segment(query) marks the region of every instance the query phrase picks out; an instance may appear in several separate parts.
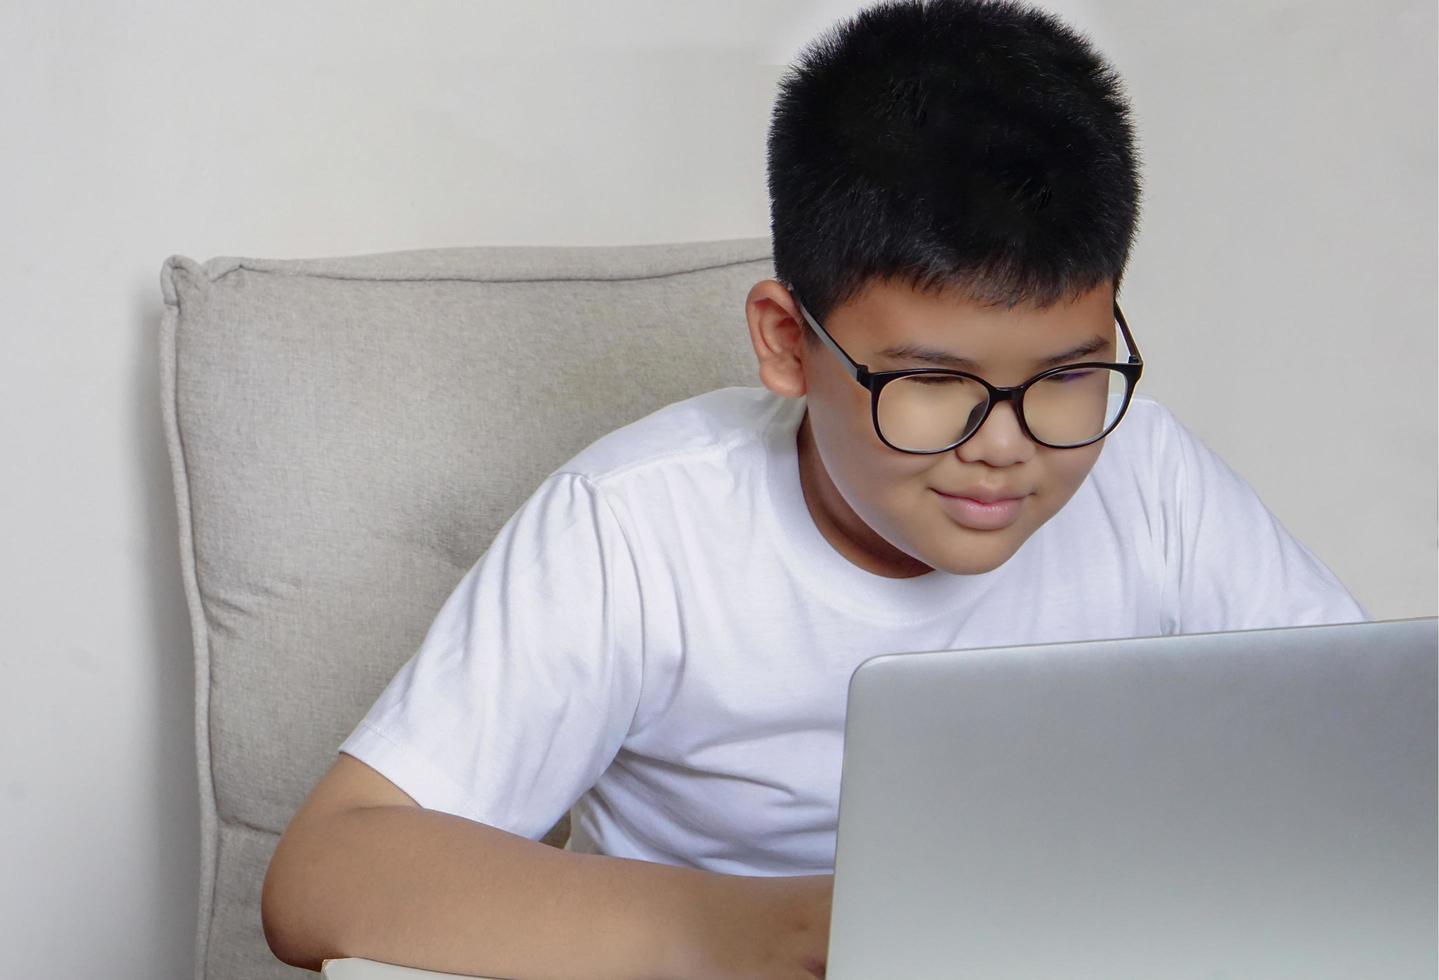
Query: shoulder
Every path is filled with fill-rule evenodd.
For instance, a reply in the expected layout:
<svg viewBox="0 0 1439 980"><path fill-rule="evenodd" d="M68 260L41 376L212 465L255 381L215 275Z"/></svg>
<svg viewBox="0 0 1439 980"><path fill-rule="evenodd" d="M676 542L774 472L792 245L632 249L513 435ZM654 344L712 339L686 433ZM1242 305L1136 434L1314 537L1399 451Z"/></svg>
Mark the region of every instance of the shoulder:
<svg viewBox="0 0 1439 980"><path fill-rule="evenodd" d="M759 388L738 387L721 389L672 404L604 436L580 452L556 472L576 475L597 486L612 482L629 475L668 465L689 463L720 462L737 453L759 447L770 424L785 407L787 401Z"/></svg>
<svg viewBox="0 0 1439 980"><path fill-rule="evenodd" d="M1183 424L1170 409L1151 398L1135 399L1119 427L1111 434L1087 481L1088 487L1110 509L1137 505L1147 513L1175 515L1203 506L1226 502L1252 506L1254 491L1203 439Z"/></svg>
<svg viewBox="0 0 1439 980"><path fill-rule="evenodd" d="M1239 482L1239 476L1205 440L1181 421L1170 409L1151 398L1134 398L1124 420L1109 438L1096 468L1102 474L1116 471L1146 473L1167 487L1182 483L1214 483Z"/></svg>
<svg viewBox="0 0 1439 980"><path fill-rule="evenodd" d="M571 535L583 549L594 546L588 535L613 533L619 527L653 526L667 514L718 512L758 493L766 474L766 441L776 424L792 418L800 404L760 389L726 388L668 405L595 441L547 476L510 520L510 539L533 542L535 548Z"/></svg>
<svg viewBox="0 0 1439 980"><path fill-rule="evenodd" d="M1096 481L1122 476L1127 479L1138 473L1151 473L1167 469L1179 462L1195 438L1179 421L1169 408L1149 397L1134 397L1122 422L1106 440L1104 448L1093 472Z"/></svg>
<svg viewBox="0 0 1439 980"><path fill-rule="evenodd" d="M1124 419L1106 441L1106 453L1112 448L1117 448L1120 454L1128 454L1152 452L1157 444L1172 439L1183 427L1169 408L1150 397L1136 396L1132 400Z"/></svg>
<svg viewBox="0 0 1439 980"><path fill-rule="evenodd" d="M1189 487L1217 464L1217 460L1198 438L1185 427L1168 407L1153 399L1136 397L1131 403L1123 421L1106 440L1102 451L1079 494L1109 512L1130 512L1137 508L1157 520L1159 514L1171 511L1189 494Z"/></svg>

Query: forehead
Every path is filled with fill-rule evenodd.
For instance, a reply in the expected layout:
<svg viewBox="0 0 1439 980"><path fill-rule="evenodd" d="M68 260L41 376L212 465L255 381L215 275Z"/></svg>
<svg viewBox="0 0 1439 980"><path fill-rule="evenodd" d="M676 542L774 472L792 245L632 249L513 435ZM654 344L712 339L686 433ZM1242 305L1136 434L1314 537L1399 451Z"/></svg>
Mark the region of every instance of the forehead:
<svg viewBox="0 0 1439 980"><path fill-rule="evenodd" d="M898 347L920 345L972 360L1040 360L1078 342L1097 336L1108 339L1113 335L1114 289L1108 283L1045 307L1023 304L1010 308L983 303L959 290L922 291L908 284L877 280L849 301L833 308L824 325L853 356Z"/></svg>

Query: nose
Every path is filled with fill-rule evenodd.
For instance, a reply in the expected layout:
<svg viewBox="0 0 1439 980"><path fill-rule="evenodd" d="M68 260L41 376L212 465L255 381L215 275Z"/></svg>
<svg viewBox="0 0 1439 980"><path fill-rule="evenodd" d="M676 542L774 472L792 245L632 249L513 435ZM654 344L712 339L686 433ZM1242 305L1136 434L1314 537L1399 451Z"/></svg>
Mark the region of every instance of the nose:
<svg viewBox="0 0 1439 980"><path fill-rule="evenodd" d="M1013 402L1005 401L994 406L989 416L977 432L954 450L961 460L968 463L981 462L991 466L1009 466L1032 459L1037 445L1030 440L1021 427Z"/></svg>

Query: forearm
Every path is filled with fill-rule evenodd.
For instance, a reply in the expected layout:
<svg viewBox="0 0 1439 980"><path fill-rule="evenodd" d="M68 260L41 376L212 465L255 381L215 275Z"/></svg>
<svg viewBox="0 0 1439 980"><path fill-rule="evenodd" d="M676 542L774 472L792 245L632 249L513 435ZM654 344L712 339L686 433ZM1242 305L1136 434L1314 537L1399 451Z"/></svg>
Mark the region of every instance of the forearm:
<svg viewBox="0 0 1439 980"><path fill-rule="evenodd" d="M276 954L290 964L316 970L324 958L356 956L447 972L522 978L633 978L673 976L679 970L676 958L709 874L643 862L566 852L448 814L405 805L348 809L286 830L266 880L261 909L267 936Z"/></svg>

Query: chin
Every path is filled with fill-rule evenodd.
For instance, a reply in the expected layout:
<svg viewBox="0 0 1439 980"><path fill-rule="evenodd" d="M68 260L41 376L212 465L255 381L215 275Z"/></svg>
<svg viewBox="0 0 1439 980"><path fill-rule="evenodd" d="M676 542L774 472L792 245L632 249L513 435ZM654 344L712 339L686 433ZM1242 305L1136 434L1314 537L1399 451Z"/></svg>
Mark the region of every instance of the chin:
<svg viewBox="0 0 1439 980"><path fill-rule="evenodd" d="M919 554L914 556L935 570L957 575L977 575L994 571L1010 559L1018 550L1023 541L1008 538L976 541L967 534L968 540L956 542L953 548L944 553Z"/></svg>

